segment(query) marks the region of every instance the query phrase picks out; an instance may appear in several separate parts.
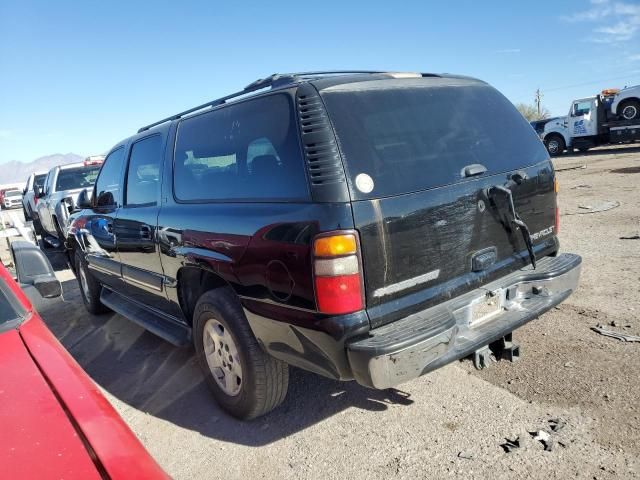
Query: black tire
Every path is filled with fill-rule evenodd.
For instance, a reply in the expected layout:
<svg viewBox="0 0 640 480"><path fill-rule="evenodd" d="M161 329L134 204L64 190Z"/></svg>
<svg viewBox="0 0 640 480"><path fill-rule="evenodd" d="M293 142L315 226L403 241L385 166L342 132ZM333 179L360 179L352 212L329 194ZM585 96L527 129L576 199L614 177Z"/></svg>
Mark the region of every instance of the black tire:
<svg viewBox="0 0 640 480"><path fill-rule="evenodd" d="M76 270L76 275L78 282L81 296L86 309L90 314L99 314L109 312L109 308L104 305L100 302L100 296L102 289L101 285L89 271L85 260L80 251L76 250L74 254ZM86 286L83 286L83 275L86 282Z"/></svg>
<svg viewBox="0 0 640 480"><path fill-rule="evenodd" d="M58 221L56 217L53 217L53 222L55 227L56 233L57 238L61 245L61 248L64 248L65 237L60 226Z"/></svg>
<svg viewBox="0 0 640 480"><path fill-rule="evenodd" d="M620 118L624 120L631 120L640 119L640 100L634 99L629 99L631 100L626 100L620 103L618 107L618 112L620 112Z"/></svg>
<svg viewBox="0 0 640 480"><path fill-rule="evenodd" d="M544 141L545 146L550 156L555 157L561 155L565 149L566 145L564 139L559 135L549 135Z"/></svg>
<svg viewBox="0 0 640 480"><path fill-rule="evenodd" d="M40 221L39 218L33 218L33 221L34 229L37 235L40 235L41 237L44 235L44 231Z"/></svg>
<svg viewBox="0 0 640 480"><path fill-rule="evenodd" d="M23 214L26 222L27 221L32 221L32 219L26 208L23 205Z"/></svg>
<svg viewBox="0 0 640 480"><path fill-rule="evenodd" d="M197 359L207 383L219 405L232 416L244 420L253 419L269 412L282 403L287 393L289 373L287 364L272 357L263 351L253 334L239 302L233 291L228 288L218 288L204 293L197 302L193 316L193 333ZM204 338L205 326L210 320L223 329L225 335L230 334L232 341L235 345L242 375L241 384L238 380L239 391L231 396L219 383L209 365L205 351ZM212 343L214 355L221 344ZM218 371L226 377L227 372L220 367Z"/></svg>

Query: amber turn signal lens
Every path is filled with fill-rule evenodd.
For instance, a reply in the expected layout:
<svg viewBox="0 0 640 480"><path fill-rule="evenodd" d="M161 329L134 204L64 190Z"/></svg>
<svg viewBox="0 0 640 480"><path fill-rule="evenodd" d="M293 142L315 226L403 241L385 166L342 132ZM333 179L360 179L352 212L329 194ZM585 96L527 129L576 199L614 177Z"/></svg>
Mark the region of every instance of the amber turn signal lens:
<svg viewBox="0 0 640 480"><path fill-rule="evenodd" d="M314 245L314 254L318 257L327 257L344 255L356 253L357 249L356 239L354 235L337 235L333 236L321 237L316 239Z"/></svg>
<svg viewBox="0 0 640 480"><path fill-rule="evenodd" d="M559 192L559 183L557 177L554 177L554 192L557 193Z"/></svg>

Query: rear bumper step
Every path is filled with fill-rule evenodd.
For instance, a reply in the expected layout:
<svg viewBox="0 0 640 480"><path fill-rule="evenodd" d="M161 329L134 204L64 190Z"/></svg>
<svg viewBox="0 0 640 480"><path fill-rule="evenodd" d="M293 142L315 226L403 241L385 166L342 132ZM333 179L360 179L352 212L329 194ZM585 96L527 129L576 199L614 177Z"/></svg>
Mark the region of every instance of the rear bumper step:
<svg viewBox="0 0 640 480"><path fill-rule="evenodd" d="M480 288L391 324L372 330L369 337L349 344L346 349L354 377L358 383L368 387L380 389L388 388L418 377L453 361L470 355L485 346L508 335L516 329L562 302L577 288L581 266L581 257L574 254L562 254L556 257L545 257L538 262L538 266L534 271L530 266L512 273ZM478 306L489 298L496 304L496 311L485 317L477 317Z"/></svg>

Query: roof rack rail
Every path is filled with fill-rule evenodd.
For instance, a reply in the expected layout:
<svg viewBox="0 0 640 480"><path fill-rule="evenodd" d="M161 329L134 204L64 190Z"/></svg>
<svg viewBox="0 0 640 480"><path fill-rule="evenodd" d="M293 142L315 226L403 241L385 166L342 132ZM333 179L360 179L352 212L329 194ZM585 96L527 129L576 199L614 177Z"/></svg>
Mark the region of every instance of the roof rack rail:
<svg viewBox="0 0 640 480"><path fill-rule="evenodd" d="M246 87L242 90L225 96L186 110L143 127L138 130L138 133L148 130L163 123L175 120L189 114L208 107L214 107L223 104L229 100L264 88L276 86L283 84L291 83L294 79L293 77L289 75L274 74L270 76L256 81Z"/></svg>
<svg viewBox="0 0 640 480"><path fill-rule="evenodd" d="M289 84L301 79L310 77L326 75L355 74L376 74L391 73L387 71L353 70L334 70L330 71L314 71L279 74L276 73L262 79L258 79L247 86L242 90L197 106L158 121L145 126L139 129L138 133L148 130L154 127L170 121L176 120L186 115L208 107L214 107L222 104L231 99L269 87L273 88L283 85Z"/></svg>

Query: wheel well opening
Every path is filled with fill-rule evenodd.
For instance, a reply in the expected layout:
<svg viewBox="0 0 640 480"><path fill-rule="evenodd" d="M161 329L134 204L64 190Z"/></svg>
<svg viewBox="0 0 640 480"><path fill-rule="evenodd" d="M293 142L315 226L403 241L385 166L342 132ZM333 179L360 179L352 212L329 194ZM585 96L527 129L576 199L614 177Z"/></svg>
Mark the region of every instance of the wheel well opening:
<svg viewBox="0 0 640 480"><path fill-rule="evenodd" d="M178 285L178 296L180 304L186 319L191 324L194 310L197 302L201 295L210 290L228 286L226 281L214 273L195 267L183 267L178 273L177 281Z"/></svg>

